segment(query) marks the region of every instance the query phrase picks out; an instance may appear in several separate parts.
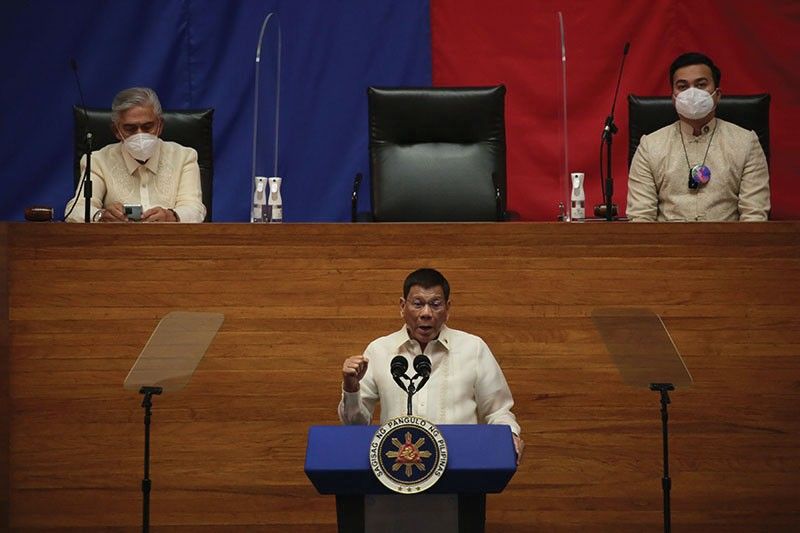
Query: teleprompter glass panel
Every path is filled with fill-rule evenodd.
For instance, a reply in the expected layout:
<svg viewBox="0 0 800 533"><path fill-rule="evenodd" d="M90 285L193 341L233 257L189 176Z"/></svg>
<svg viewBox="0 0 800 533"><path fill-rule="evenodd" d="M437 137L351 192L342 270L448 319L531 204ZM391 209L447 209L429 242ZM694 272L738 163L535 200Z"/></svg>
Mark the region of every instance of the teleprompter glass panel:
<svg viewBox="0 0 800 533"><path fill-rule="evenodd" d="M124 388L130 390L138 390L142 387L162 387L165 392L180 390L187 384L224 320L224 315L219 313L174 311L169 313L160 321L124 382Z"/></svg>
<svg viewBox="0 0 800 533"><path fill-rule="evenodd" d="M630 385L647 387L654 383L670 383L677 387L689 386L692 382L692 378L684 362L660 316L648 309L634 308L597 308L592 311L592 319L625 383Z"/></svg>

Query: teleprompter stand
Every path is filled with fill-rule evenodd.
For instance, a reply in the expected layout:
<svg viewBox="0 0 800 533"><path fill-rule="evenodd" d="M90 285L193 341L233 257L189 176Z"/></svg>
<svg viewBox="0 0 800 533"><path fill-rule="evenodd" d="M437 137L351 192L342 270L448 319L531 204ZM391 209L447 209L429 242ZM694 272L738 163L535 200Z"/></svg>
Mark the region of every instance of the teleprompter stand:
<svg viewBox="0 0 800 533"><path fill-rule="evenodd" d="M661 409L663 472L662 482L663 506L663 525L665 533L671 532L671 514L670 501L671 481L669 473L668 420L668 406L671 402L669 392L679 387L688 387L692 382L691 376L663 322L658 315L646 309L599 308L592 311L592 319L625 383L635 387L646 386L651 390L659 393Z"/></svg>
<svg viewBox="0 0 800 533"><path fill-rule="evenodd" d="M150 477L150 431L153 396L168 392L178 391L186 386L224 320L224 315L217 313L185 312L176 311L168 314L160 321L137 360L131 369L124 383L124 388L128 390L136 390L143 395L144 421L144 475L141 486L143 498L142 517L142 532L149 532L151 482Z"/></svg>
<svg viewBox="0 0 800 533"><path fill-rule="evenodd" d="M144 476L142 482L143 506L143 531L149 531L149 499L151 488L151 481L149 477L150 437L150 426L152 399L152 395L160 395L163 391L163 387L142 387L139 392L144 395L142 405L145 410L144 421L145 432L144 449Z"/></svg>
<svg viewBox="0 0 800 533"><path fill-rule="evenodd" d="M662 489L663 497L664 531L671 532L671 515L670 502L671 480L669 476L669 460L668 437L668 412L667 407L670 402L668 391L674 390L674 386L670 383L650 383L650 390L660 392L661 406L662 431L663 465Z"/></svg>

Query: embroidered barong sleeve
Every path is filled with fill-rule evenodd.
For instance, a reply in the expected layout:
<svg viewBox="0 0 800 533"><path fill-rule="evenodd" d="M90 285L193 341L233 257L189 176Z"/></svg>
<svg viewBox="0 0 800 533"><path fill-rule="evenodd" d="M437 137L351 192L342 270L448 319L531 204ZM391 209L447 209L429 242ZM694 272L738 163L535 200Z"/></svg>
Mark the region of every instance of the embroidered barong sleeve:
<svg viewBox="0 0 800 533"><path fill-rule="evenodd" d="M520 427L512 410L514 403L511 392L503 373L493 354L485 343L481 340L479 349L477 375L475 386L475 392L479 423L509 425L514 434L520 435Z"/></svg>
<svg viewBox="0 0 800 533"><path fill-rule="evenodd" d="M359 391L350 393L342 389L342 396L338 408L339 419L345 424L350 425L367 425L371 423L374 410L379 399L378 389L373 376L374 365L370 364L365 374L360 383ZM372 345L370 345L364 353L369 359L371 355L370 349Z"/></svg>
<svg viewBox="0 0 800 533"><path fill-rule="evenodd" d="M626 214L629 220L636 222L643 221L656 222L658 207L658 194L650 162L647 138L646 134L642 139L632 161L629 176Z"/></svg>
<svg viewBox="0 0 800 533"><path fill-rule="evenodd" d="M174 208L181 222L191 222L198 223L203 222L206 214L206 209L202 201L202 196L200 174L198 163L197 152L192 148L190 154L184 161L174 207Z"/></svg>
<svg viewBox="0 0 800 533"><path fill-rule="evenodd" d="M765 155L755 132L750 131L751 142L749 147L750 153L746 160L740 184L738 206L740 221L767 221L770 205L769 174Z"/></svg>

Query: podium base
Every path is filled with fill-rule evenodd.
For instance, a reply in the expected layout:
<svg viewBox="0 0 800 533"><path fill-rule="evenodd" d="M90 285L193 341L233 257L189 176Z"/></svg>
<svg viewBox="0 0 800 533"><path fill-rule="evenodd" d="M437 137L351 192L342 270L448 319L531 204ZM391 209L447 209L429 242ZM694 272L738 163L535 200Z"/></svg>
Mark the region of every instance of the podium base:
<svg viewBox="0 0 800 533"><path fill-rule="evenodd" d="M338 533L404 533L410 531L417 533L483 533L485 529L485 494L416 494L412 495L391 494L387 495L336 495Z"/></svg>

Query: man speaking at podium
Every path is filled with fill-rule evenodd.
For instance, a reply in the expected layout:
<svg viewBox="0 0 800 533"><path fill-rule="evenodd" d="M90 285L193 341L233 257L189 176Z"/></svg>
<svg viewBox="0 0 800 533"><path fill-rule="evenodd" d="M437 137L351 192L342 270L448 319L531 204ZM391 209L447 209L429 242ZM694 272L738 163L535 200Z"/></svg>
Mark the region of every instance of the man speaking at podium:
<svg viewBox="0 0 800 533"><path fill-rule="evenodd" d="M370 424L377 401L381 402L381 424L392 418L407 415L407 395L394 381L390 371L391 360L398 354L412 361L417 354L424 354L430 358L432 366L429 383L414 396L414 413L436 424L505 424L511 427L518 463L525 445L520 437L520 427L511 411L514 402L504 375L488 346L480 337L446 327L451 302L449 284L441 273L433 269L417 269L406 277L400 302L400 314L406 324L398 331L370 342L363 355L348 357L342 367L343 385L342 397L338 409L340 419L346 424Z"/></svg>
<svg viewBox="0 0 800 533"><path fill-rule="evenodd" d="M93 222L125 222L130 219L124 210L124 203L141 206L141 222L203 222L207 210L203 204L197 153L194 149L160 139L163 127L161 104L155 92L150 88L134 87L122 91L115 96L112 106L112 128L115 136L120 142L108 145L92 154L92 197L91 216ZM68 222L82 222L84 218L84 200L81 196L70 200L67 206ZM81 176L86 170L86 156L81 159Z"/></svg>

